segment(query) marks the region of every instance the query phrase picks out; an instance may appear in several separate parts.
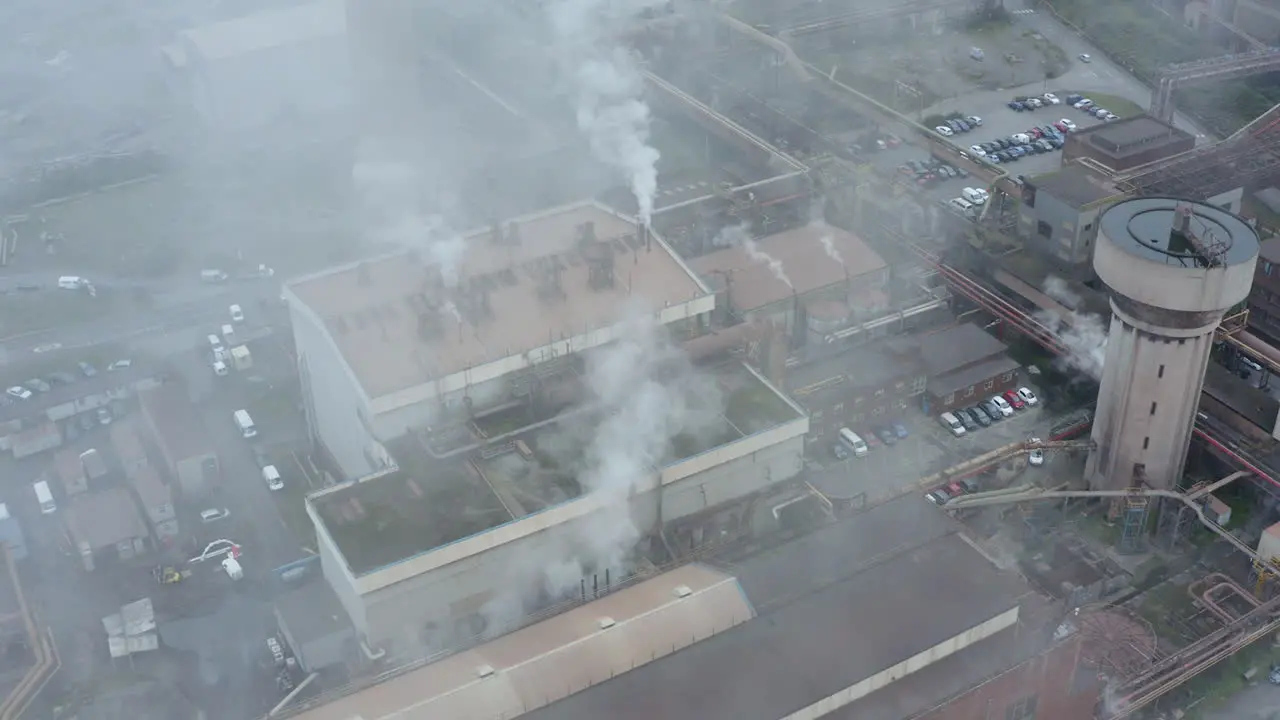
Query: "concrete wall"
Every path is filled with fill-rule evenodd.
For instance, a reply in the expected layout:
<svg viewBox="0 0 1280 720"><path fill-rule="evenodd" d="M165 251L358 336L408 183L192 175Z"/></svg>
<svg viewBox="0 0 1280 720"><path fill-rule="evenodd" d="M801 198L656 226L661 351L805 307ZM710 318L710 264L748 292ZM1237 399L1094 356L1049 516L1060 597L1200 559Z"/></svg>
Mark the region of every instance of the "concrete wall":
<svg viewBox="0 0 1280 720"><path fill-rule="evenodd" d="M1016 624L1019 616L1019 607L1013 607L983 623L921 652L849 687L787 716L782 720L815 720L850 704L895 681L922 669Z"/></svg>
<svg viewBox="0 0 1280 720"><path fill-rule="evenodd" d="M217 475L220 469L216 454L211 452L203 455L194 456L176 461L172 470L185 499L192 499L201 498L212 490L218 480Z"/></svg>
<svg viewBox="0 0 1280 720"><path fill-rule="evenodd" d="M374 472L379 449L362 418L366 401L358 383L326 331L316 323L312 313L302 310L296 302L291 304L291 316L305 408L310 432L314 437L322 442L347 479L357 478Z"/></svg>
<svg viewBox="0 0 1280 720"><path fill-rule="evenodd" d="M363 636L368 636L368 626L364 603L356 587L355 579L347 567L327 530L317 516L309 502L306 507L317 536L317 549L320 559L322 574L326 581L334 591L357 632Z"/></svg>
<svg viewBox="0 0 1280 720"><path fill-rule="evenodd" d="M323 528L317 531L323 574L349 612L354 626L375 646L397 652L416 646L424 626L481 614L487 602L502 597L518 598L541 581L542 558L571 558L578 539L616 531L628 520L641 536L655 529L661 512L669 521L745 496L795 476L802 467L803 442L809 420L803 416L793 421L666 467L651 479L651 484L622 501L600 496L583 497L355 578L346 567ZM661 504L657 489L662 482Z"/></svg>
<svg viewBox="0 0 1280 720"><path fill-rule="evenodd" d="M661 509L663 522L673 522L707 509L751 495L779 482L795 477L803 467L804 434L800 434L781 442L663 487Z"/></svg>
<svg viewBox="0 0 1280 720"><path fill-rule="evenodd" d="M1042 189L1037 188L1034 208L1022 204L1018 221L1018 232L1027 242L1027 247L1048 260L1063 273L1074 276L1091 273L1090 263L1097 234L1097 218L1100 213L1099 208L1078 210ZM1040 222L1047 223L1050 234L1048 238L1041 233Z"/></svg>

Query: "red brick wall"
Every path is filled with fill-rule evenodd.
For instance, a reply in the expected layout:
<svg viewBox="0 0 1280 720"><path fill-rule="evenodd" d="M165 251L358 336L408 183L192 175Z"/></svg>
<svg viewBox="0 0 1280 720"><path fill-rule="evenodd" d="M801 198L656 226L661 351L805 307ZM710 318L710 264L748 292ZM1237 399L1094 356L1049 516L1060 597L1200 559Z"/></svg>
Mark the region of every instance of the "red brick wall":
<svg viewBox="0 0 1280 720"><path fill-rule="evenodd" d="M917 720L1005 720L1010 706L1029 696L1036 696L1034 720L1086 720L1093 717L1094 708L1100 698L1101 687L1092 671L1085 667L1078 668L1081 677L1075 678L1080 641L1077 636L1045 653L976 687L945 705L922 716Z"/></svg>

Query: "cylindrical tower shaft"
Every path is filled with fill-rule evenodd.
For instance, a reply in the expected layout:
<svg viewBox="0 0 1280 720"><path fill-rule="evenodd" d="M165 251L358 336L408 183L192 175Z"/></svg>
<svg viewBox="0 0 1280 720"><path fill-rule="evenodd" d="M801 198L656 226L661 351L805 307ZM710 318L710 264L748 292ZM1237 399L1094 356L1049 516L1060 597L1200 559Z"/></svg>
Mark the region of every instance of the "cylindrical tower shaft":
<svg viewBox="0 0 1280 720"><path fill-rule="evenodd" d="M1095 445L1086 464L1086 478L1093 489L1119 490L1139 486L1167 489L1177 486L1181 479L1215 331L1225 312L1248 296L1258 252L1257 234L1242 219L1213 206L1170 198L1150 197L1123 201L1104 212L1100 220L1093 266L1109 290L1112 315L1092 436Z"/></svg>

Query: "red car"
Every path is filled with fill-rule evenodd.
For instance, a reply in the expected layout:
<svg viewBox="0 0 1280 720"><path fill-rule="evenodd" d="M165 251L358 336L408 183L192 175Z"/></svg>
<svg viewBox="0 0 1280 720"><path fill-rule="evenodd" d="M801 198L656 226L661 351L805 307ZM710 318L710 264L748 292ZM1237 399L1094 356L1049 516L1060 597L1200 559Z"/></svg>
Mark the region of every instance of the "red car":
<svg viewBox="0 0 1280 720"><path fill-rule="evenodd" d="M1025 410L1026 404L1018 394L1014 391L1005 391L1001 396L1016 410Z"/></svg>

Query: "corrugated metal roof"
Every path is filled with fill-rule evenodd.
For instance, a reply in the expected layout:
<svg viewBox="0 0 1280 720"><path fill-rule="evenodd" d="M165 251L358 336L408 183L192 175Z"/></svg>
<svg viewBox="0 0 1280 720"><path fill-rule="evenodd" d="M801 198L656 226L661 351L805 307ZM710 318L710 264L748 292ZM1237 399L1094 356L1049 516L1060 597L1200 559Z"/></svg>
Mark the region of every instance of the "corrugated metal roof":
<svg viewBox="0 0 1280 720"><path fill-rule="evenodd" d="M184 31L180 34L183 44L202 60L209 61L248 54L260 50L278 47L320 38L346 36L346 13L344 0L319 0L321 1L278 10L266 11L239 18Z"/></svg>
<svg viewBox="0 0 1280 720"><path fill-rule="evenodd" d="M629 671L750 619L754 614L735 578L700 565L690 564L448 658L300 714L299 720L392 720L496 720L513 717ZM688 595L680 598L677 588L688 588ZM605 617L613 624L602 628Z"/></svg>

